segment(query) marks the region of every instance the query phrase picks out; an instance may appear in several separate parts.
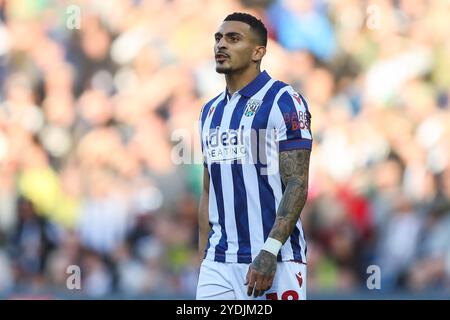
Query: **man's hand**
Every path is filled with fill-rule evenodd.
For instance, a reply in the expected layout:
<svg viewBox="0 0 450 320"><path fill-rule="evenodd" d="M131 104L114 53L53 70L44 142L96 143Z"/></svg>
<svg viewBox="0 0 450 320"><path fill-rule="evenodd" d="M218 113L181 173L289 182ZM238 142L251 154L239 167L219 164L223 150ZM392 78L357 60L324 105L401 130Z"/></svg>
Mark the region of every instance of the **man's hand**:
<svg viewBox="0 0 450 320"><path fill-rule="evenodd" d="M262 249L258 255L250 266L246 276L246 281L245 285L249 286L247 292L248 296L254 295L254 297L258 297L263 295L265 291L269 290L271 288L275 274L277 266L277 257L271 253Z"/></svg>

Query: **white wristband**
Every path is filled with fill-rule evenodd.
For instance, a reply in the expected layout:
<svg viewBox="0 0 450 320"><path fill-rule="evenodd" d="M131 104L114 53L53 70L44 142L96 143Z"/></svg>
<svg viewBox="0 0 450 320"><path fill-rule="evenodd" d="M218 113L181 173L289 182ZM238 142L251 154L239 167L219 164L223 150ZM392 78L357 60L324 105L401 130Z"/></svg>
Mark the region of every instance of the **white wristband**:
<svg viewBox="0 0 450 320"><path fill-rule="evenodd" d="M262 248L262 250L268 251L269 252L276 256L278 255L278 253L282 246L282 243L274 238L268 237Z"/></svg>

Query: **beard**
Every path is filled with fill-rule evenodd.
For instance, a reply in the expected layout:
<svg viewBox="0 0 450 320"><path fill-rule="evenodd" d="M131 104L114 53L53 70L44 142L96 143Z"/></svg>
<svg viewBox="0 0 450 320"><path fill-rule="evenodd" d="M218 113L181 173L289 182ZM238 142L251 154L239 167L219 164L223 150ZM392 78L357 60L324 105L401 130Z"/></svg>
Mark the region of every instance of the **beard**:
<svg viewBox="0 0 450 320"><path fill-rule="evenodd" d="M229 74L233 72L231 71L233 71L231 66L225 66L217 64L216 65L216 72L220 74Z"/></svg>

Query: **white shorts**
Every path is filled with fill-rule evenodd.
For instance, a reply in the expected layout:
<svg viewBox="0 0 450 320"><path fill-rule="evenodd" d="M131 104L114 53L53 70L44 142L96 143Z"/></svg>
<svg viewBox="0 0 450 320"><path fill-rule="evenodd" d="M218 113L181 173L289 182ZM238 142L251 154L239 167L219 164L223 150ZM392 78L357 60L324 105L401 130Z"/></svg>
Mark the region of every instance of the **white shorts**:
<svg viewBox="0 0 450 320"><path fill-rule="evenodd" d="M272 287L261 296L257 298L247 296L247 286L244 285L249 266L249 264L237 263L225 263L208 260L203 260L200 270L196 296L196 300L306 300L307 267L305 264L291 261L277 263L277 268Z"/></svg>

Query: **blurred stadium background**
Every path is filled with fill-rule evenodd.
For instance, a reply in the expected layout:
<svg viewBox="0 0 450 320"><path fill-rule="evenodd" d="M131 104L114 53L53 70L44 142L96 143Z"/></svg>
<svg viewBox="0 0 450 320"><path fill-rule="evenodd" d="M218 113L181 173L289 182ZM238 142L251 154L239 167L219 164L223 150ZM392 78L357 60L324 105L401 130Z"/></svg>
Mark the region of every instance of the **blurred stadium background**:
<svg viewBox="0 0 450 320"><path fill-rule="evenodd" d="M263 67L273 76L291 84L306 96L311 110L314 137L308 202L302 216L308 243L308 293L310 298L449 298L450 292L450 2L446 0L327 0L97 0L85 1L31 0L0 1L0 298L96 298L194 299L198 267L196 214L201 185L202 164L178 164L173 161L174 146L184 145L184 153L199 154L197 120L202 103L224 89L224 79L214 71L213 34L228 13L244 10L260 17L269 28L270 39ZM69 290L66 286L68 265L81 267L81 290ZM381 267L381 290L369 290L366 283L370 264ZM81 16L80 29L72 28L77 7ZM183 132L184 139L174 139L173 132Z"/></svg>

